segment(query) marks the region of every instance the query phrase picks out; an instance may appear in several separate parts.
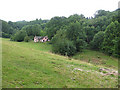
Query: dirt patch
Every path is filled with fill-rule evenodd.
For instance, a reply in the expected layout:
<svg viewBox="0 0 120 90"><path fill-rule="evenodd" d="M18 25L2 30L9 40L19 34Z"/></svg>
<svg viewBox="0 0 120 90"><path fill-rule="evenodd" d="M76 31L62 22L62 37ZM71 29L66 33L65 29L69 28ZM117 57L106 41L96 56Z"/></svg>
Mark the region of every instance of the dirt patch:
<svg viewBox="0 0 120 90"><path fill-rule="evenodd" d="M92 63L97 64L101 64L100 59L97 59L93 58L92 61Z"/></svg>
<svg viewBox="0 0 120 90"><path fill-rule="evenodd" d="M118 71L116 71L112 69L101 68L99 69L100 73L101 74L105 76L108 75L118 75Z"/></svg>
<svg viewBox="0 0 120 90"><path fill-rule="evenodd" d="M114 69L101 68L100 67L99 71L87 70L86 70L79 68L74 68L73 71L78 70L79 71L92 72L96 72L103 75L103 76L110 75L116 75L114 76L118 75L118 71L112 70Z"/></svg>
<svg viewBox="0 0 120 90"><path fill-rule="evenodd" d="M74 68L74 70L85 71L82 69L78 68Z"/></svg>
<svg viewBox="0 0 120 90"><path fill-rule="evenodd" d="M74 68L73 71L77 70L80 71L91 72L91 70L85 70L78 68Z"/></svg>

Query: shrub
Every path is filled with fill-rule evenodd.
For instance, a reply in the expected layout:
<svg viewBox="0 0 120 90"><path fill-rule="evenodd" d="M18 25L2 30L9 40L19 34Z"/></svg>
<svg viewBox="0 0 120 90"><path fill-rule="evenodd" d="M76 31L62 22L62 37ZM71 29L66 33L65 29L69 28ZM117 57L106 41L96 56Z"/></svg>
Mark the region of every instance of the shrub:
<svg viewBox="0 0 120 90"><path fill-rule="evenodd" d="M25 36L27 35L25 31L21 31L17 32L14 36L14 40L19 42L24 41Z"/></svg>
<svg viewBox="0 0 120 90"><path fill-rule="evenodd" d="M55 43L53 45L53 49L52 47L53 52L61 54L61 55L72 56L76 53L76 48L73 43L73 42L66 39L60 39Z"/></svg>
<svg viewBox="0 0 120 90"><path fill-rule="evenodd" d="M24 39L25 42L29 42L30 41L30 37L28 36L27 35Z"/></svg>
<svg viewBox="0 0 120 90"><path fill-rule="evenodd" d="M73 43L75 43L77 52L80 52L86 47L87 43L82 39L77 39L76 42Z"/></svg>
<svg viewBox="0 0 120 90"><path fill-rule="evenodd" d="M10 41L15 41L15 36L13 34L10 38Z"/></svg>
<svg viewBox="0 0 120 90"><path fill-rule="evenodd" d="M2 37L5 38L10 38L10 34L9 34L2 32Z"/></svg>
<svg viewBox="0 0 120 90"><path fill-rule="evenodd" d="M30 36L28 37L32 40L34 40L34 36Z"/></svg>

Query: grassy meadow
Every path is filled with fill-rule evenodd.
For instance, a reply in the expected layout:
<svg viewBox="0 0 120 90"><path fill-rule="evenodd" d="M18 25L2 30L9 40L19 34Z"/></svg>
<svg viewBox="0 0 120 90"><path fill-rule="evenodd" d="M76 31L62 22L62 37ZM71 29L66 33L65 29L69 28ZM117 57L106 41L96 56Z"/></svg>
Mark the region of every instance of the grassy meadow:
<svg viewBox="0 0 120 90"><path fill-rule="evenodd" d="M110 57L102 53L96 51L86 50L85 50L81 53L79 53L74 56L69 58L69 57L59 55L51 53L51 45L47 43L35 43L31 41L32 42L15 42L11 41L8 39L2 39L2 87L5 88L117 88L118 86L118 75L112 75L114 74L106 75L108 72L106 71L100 71L101 67L107 70L109 70L110 73L113 69L113 71L118 71L118 61L116 58Z"/></svg>

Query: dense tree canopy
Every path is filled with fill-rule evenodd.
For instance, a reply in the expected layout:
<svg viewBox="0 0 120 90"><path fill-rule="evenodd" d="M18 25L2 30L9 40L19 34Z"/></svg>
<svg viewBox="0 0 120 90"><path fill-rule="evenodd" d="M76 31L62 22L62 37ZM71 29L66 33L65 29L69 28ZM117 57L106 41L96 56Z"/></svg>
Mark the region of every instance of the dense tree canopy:
<svg viewBox="0 0 120 90"><path fill-rule="evenodd" d="M27 35L30 36L36 36L34 35L39 36L40 36L41 26L37 24L33 25L27 25L22 28L22 30L26 31Z"/></svg>
<svg viewBox="0 0 120 90"><path fill-rule="evenodd" d="M50 39L52 39L52 38L56 33L59 29L60 31L60 28L64 27L66 23L66 18L64 17L55 17L51 19L47 24L47 34Z"/></svg>
<svg viewBox="0 0 120 90"><path fill-rule="evenodd" d="M23 30L19 31L15 34L15 35L11 37L11 41L12 40L20 42L25 40L24 39L27 35L26 31L21 31Z"/></svg>
<svg viewBox="0 0 120 90"><path fill-rule="evenodd" d="M102 48L104 52L109 54L110 55L117 56L118 54L118 42L120 38L120 23L117 22L119 21L114 21L116 22L111 22L111 24L107 26L107 27L105 31L104 40L102 44L104 46Z"/></svg>
<svg viewBox="0 0 120 90"><path fill-rule="evenodd" d="M84 15L80 14L82 15L75 14L68 17L57 17L59 16L54 17L49 20L47 20L37 19L29 22L22 20L24 21L13 22L11 21L7 22L2 20L2 33L2 37L9 38L11 37L11 40L18 41L24 41L28 42L28 41L32 40L35 35L40 36L48 36L51 41L49 42L52 44L53 48L53 52L58 53L64 55L71 56L78 52L80 52L84 49L87 48L95 50L98 50L110 55L117 57L119 57L120 50L118 50L120 45L120 9L118 9L112 12L103 10L99 10L95 13L94 17L87 17L87 19Z"/></svg>
<svg viewBox="0 0 120 90"><path fill-rule="evenodd" d="M2 37L8 38L12 37L10 36L15 33L15 31L7 22L2 20Z"/></svg>
<svg viewBox="0 0 120 90"><path fill-rule="evenodd" d="M95 34L93 40L91 41L91 45L90 45L92 49L99 50L101 49L101 45L104 39L104 32L103 31L99 31L99 32Z"/></svg>

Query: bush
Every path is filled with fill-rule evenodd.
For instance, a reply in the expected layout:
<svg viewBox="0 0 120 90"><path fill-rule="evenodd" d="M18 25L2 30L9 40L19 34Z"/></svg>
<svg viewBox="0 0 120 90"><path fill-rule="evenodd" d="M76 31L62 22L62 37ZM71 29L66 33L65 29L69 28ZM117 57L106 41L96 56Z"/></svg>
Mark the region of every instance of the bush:
<svg viewBox="0 0 120 90"><path fill-rule="evenodd" d="M32 40L34 40L34 36L30 36L28 37Z"/></svg>
<svg viewBox="0 0 120 90"><path fill-rule="evenodd" d="M15 36L13 34L10 38L10 41L15 41Z"/></svg>
<svg viewBox="0 0 120 90"><path fill-rule="evenodd" d="M10 34L9 34L2 32L2 37L5 38L10 38Z"/></svg>
<svg viewBox="0 0 120 90"><path fill-rule="evenodd" d="M14 40L19 42L24 41L25 36L27 35L25 31L21 31L17 32L14 36Z"/></svg>
<svg viewBox="0 0 120 90"><path fill-rule="evenodd" d="M53 45L53 49L52 47L53 52L61 54L61 55L72 56L76 53L76 48L73 43L74 42L64 39L60 39L55 43Z"/></svg>
<svg viewBox="0 0 120 90"><path fill-rule="evenodd" d="M30 41L30 37L28 36L27 35L24 39L25 42L29 42Z"/></svg>
<svg viewBox="0 0 120 90"><path fill-rule="evenodd" d="M82 50L86 48L87 44L83 39L77 39L75 43L77 52L81 52Z"/></svg>

